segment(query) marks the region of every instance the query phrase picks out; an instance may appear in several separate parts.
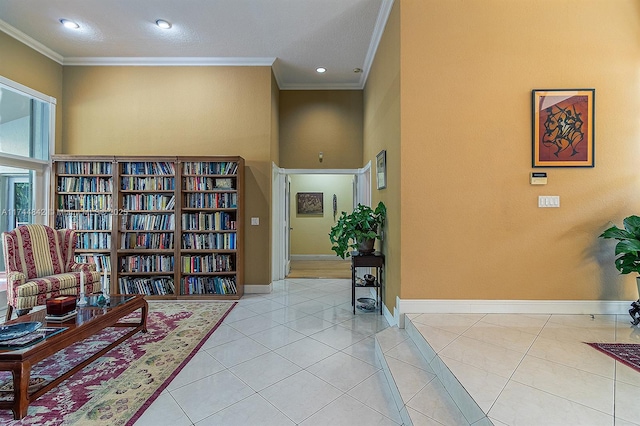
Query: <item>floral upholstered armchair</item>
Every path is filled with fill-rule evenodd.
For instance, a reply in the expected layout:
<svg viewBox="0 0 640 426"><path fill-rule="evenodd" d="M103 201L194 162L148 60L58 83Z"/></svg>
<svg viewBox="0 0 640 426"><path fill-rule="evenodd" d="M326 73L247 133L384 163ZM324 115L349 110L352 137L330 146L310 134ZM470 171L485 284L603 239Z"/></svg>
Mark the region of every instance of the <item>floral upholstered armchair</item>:
<svg viewBox="0 0 640 426"><path fill-rule="evenodd" d="M69 229L59 230L43 225L32 224L18 227L12 231L2 233L4 258L7 275L7 309L6 320L10 319L15 308L19 316L26 314L35 306L46 304L46 299L63 295L75 295L79 293L81 272L84 272L85 293L100 291L100 273L96 271L95 265L86 263L80 264L74 261L76 242L75 232Z"/></svg>

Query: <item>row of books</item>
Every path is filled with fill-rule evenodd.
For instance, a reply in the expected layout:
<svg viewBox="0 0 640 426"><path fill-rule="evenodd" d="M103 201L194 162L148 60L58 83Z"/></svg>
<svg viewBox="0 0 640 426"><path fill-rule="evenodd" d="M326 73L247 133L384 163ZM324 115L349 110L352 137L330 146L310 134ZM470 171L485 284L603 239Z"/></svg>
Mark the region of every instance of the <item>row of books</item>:
<svg viewBox="0 0 640 426"><path fill-rule="evenodd" d="M218 276L210 277L198 277L190 276L181 278L181 293L186 295L189 294L236 294L237 292L235 277L222 277Z"/></svg>
<svg viewBox="0 0 640 426"><path fill-rule="evenodd" d="M236 225L235 216L227 212L202 213L199 212L195 213L183 213L181 217L182 230L236 230Z"/></svg>
<svg viewBox="0 0 640 426"><path fill-rule="evenodd" d="M109 194L60 194L58 197L58 208L68 210L107 210L112 208L112 196Z"/></svg>
<svg viewBox="0 0 640 426"><path fill-rule="evenodd" d="M121 168L122 174L139 174L162 175L174 175L175 173L174 163L170 162L121 162Z"/></svg>
<svg viewBox="0 0 640 426"><path fill-rule="evenodd" d="M88 263L96 265L96 270L100 272L106 271L109 272L111 271L111 264L110 259L111 259L110 255L106 254L76 254L74 258L75 262L80 263Z"/></svg>
<svg viewBox="0 0 640 426"><path fill-rule="evenodd" d="M64 176L59 178L58 185L58 192L92 192L109 193L113 191L112 179L101 177L72 177Z"/></svg>
<svg viewBox="0 0 640 426"><path fill-rule="evenodd" d="M234 179L230 178L217 178L198 176L189 176L183 178L183 189L189 191L215 190L232 189L236 188Z"/></svg>
<svg viewBox="0 0 640 426"><path fill-rule="evenodd" d="M119 290L121 294L133 294L156 295L171 295L175 294L175 290L173 278L169 277L146 277L142 278L122 277L118 279Z"/></svg>
<svg viewBox="0 0 640 426"><path fill-rule="evenodd" d="M110 175L112 172L112 162L78 162L66 161L64 162L58 162L58 173L65 174L83 174L87 175L94 174L94 175L99 174Z"/></svg>
<svg viewBox="0 0 640 426"><path fill-rule="evenodd" d="M174 255L132 255L130 256L124 256L119 258L119 270L124 273L129 272L172 272L174 268Z"/></svg>
<svg viewBox="0 0 640 426"><path fill-rule="evenodd" d="M162 214L158 213L154 214L141 213L139 214L133 214L123 215L121 226L121 230L175 230L175 218L174 214Z"/></svg>
<svg viewBox="0 0 640 426"><path fill-rule="evenodd" d="M236 250L236 244L237 234L233 232L231 233L184 233L182 236L182 249L223 249Z"/></svg>
<svg viewBox="0 0 640 426"><path fill-rule="evenodd" d="M111 234L103 232L87 232L78 231L76 234L77 241L76 246L77 249L87 250L110 249L111 247Z"/></svg>
<svg viewBox="0 0 640 426"><path fill-rule="evenodd" d="M237 208L238 193L187 193L184 198L185 202L185 207L190 208Z"/></svg>
<svg viewBox="0 0 640 426"><path fill-rule="evenodd" d="M183 165L183 174L193 174L230 175L234 175L237 173L238 163L234 162L185 162Z"/></svg>
<svg viewBox="0 0 640 426"><path fill-rule="evenodd" d="M130 233L126 232L121 235L121 249L174 249L174 233L150 233L138 232Z"/></svg>
<svg viewBox="0 0 640 426"><path fill-rule="evenodd" d="M142 177L130 176L122 176L120 182L120 188L123 190L152 191L173 191L175 188L175 180L173 177L151 176Z"/></svg>
<svg viewBox="0 0 640 426"><path fill-rule="evenodd" d="M122 200L123 202L122 208L126 210L170 210L174 208L175 204L175 196L171 196L159 194L125 194Z"/></svg>
<svg viewBox="0 0 640 426"><path fill-rule="evenodd" d="M56 229L66 229L89 230L110 230L112 221L111 220L111 213L81 213L77 212L71 213L63 213L57 212L55 219L55 225Z"/></svg>
<svg viewBox="0 0 640 426"><path fill-rule="evenodd" d="M234 271L233 258L230 254L211 254L209 255L181 255L181 269L183 273L220 272L230 272Z"/></svg>

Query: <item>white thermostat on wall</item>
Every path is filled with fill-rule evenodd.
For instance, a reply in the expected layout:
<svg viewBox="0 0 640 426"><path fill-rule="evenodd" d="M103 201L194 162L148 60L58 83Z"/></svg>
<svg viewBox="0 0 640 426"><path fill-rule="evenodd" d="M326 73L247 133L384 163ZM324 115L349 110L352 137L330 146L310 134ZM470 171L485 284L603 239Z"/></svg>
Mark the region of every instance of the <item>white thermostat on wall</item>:
<svg viewBox="0 0 640 426"><path fill-rule="evenodd" d="M530 184L535 185L543 185L547 184L547 173L545 172L532 172L530 175Z"/></svg>

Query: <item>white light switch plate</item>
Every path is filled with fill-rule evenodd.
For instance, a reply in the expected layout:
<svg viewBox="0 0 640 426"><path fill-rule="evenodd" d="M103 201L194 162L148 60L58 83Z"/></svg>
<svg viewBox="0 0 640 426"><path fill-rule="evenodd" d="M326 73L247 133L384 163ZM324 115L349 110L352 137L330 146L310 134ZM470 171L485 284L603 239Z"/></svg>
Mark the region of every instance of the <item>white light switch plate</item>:
<svg viewBox="0 0 640 426"><path fill-rule="evenodd" d="M559 208L560 206L560 200L559 196L539 196L538 199L538 207L541 208Z"/></svg>
<svg viewBox="0 0 640 426"><path fill-rule="evenodd" d="M259 225L259 217L252 217L251 220L251 225L255 226L258 225Z"/></svg>

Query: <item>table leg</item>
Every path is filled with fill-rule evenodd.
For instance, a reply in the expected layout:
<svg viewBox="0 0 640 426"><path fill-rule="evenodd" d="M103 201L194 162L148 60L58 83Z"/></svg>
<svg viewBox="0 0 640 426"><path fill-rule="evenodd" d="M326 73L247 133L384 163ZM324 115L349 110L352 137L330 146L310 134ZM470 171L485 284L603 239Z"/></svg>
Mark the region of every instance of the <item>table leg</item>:
<svg viewBox="0 0 640 426"><path fill-rule="evenodd" d="M147 324L148 308L148 304L146 300L144 300L144 302L143 306L141 310L141 318L142 330L140 330L144 333L147 333Z"/></svg>
<svg viewBox="0 0 640 426"><path fill-rule="evenodd" d="M27 414L29 402L29 398L28 391L31 367L30 363L25 361L26 362L15 364L12 369L14 392L14 404L12 409L15 421L24 418Z"/></svg>
<svg viewBox="0 0 640 426"><path fill-rule="evenodd" d="M355 315L355 276L356 276L355 272L355 268L352 262L352 268L351 266L352 272L352 300L353 312Z"/></svg>

